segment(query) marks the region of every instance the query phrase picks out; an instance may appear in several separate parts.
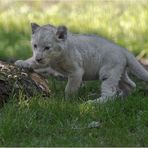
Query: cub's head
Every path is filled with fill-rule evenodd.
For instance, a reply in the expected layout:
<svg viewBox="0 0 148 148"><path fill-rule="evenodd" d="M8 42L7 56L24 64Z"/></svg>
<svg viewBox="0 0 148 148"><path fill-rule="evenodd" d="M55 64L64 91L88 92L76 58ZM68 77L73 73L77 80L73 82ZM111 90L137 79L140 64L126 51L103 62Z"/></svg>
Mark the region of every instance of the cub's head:
<svg viewBox="0 0 148 148"><path fill-rule="evenodd" d="M50 25L40 26L34 23L31 23L32 31L32 36L31 41L33 52L33 56L35 60L38 64L42 64L45 65L49 64L50 61L59 57L63 52L65 48L67 40L67 28L64 26L60 26L57 28L53 26Z"/></svg>

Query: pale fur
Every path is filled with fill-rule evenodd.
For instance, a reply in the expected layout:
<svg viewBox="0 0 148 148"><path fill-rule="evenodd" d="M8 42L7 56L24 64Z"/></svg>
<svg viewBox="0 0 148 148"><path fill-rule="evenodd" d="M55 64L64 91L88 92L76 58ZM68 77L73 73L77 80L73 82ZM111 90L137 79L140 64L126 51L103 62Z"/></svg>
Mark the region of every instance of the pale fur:
<svg viewBox="0 0 148 148"><path fill-rule="evenodd" d="M49 25L43 26L37 26L34 28L32 27L33 31L32 38L32 46L37 45L37 49L33 49L33 57L25 61L17 61L15 64L22 67L32 67L33 69L44 68L48 68L48 67L53 69L64 76L68 77L68 82L65 89L65 93L66 97L76 94L83 80L95 80L100 79L101 83L102 81L101 88L101 97L92 102L104 102L111 98L115 98L118 94L124 96L127 92L136 87L135 83L130 79L127 73L127 67L135 75L148 83L148 73L140 64L133 55L124 48L117 45L116 44L98 36L78 34L73 34L67 31L65 27L59 27L58 29L54 27ZM50 46L49 50L44 49L45 46ZM42 59L40 63L36 61L37 58ZM65 36L60 37L60 33Z"/></svg>
<svg viewBox="0 0 148 148"><path fill-rule="evenodd" d="M35 58L36 58L37 54L33 47L32 46L33 52L33 53L32 57L26 60L17 60L15 63L15 65L19 66L19 67L32 69L36 72L45 77L50 77L48 76L52 75L56 77L64 77L64 76L53 69L51 67L47 66L45 65L47 64L38 63ZM55 29L55 27L51 25L45 25L43 28L51 31ZM33 30L40 29L38 28L39 26L37 24L33 23L31 25L32 29L32 32L34 31ZM32 40L30 41L32 42L35 35L32 33ZM37 28L34 28L35 27ZM49 33L50 35L50 32Z"/></svg>

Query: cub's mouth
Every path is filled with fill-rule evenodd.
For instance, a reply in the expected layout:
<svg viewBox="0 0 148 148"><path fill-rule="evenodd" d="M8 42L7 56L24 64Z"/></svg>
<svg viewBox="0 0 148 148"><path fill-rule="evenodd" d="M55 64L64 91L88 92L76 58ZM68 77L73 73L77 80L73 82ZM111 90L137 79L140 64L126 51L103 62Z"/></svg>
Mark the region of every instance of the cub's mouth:
<svg viewBox="0 0 148 148"><path fill-rule="evenodd" d="M42 59L40 60L36 60L36 64L39 65L44 65L48 62L47 61Z"/></svg>

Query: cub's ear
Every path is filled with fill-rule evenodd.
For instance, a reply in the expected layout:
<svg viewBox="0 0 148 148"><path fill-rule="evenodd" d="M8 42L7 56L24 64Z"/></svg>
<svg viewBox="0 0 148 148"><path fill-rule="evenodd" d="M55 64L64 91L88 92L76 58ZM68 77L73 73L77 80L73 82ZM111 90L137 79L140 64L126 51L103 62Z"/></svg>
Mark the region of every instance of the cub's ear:
<svg viewBox="0 0 148 148"><path fill-rule="evenodd" d="M31 23L32 34L34 34L35 30L40 27L39 25L35 23Z"/></svg>
<svg viewBox="0 0 148 148"><path fill-rule="evenodd" d="M58 40L63 40L63 41L67 39L67 27L65 26L60 26L57 28L56 37Z"/></svg>

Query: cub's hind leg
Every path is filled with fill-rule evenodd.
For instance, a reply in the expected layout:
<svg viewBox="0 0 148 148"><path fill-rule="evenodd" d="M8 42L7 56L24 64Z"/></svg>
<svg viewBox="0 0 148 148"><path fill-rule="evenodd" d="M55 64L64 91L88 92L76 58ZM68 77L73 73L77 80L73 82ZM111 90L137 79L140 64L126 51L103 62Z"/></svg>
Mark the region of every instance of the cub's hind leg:
<svg viewBox="0 0 148 148"><path fill-rule="evenodd" d="M91 100L87 102L94 103L100 103L105 102L110 99L114 99L117 95L118 94L118 90L119 82L122 76L124 70L124 66L119 65L115 65L111 67L106 66L102 67L100 71L100 80L102 81L101 88L101 97L95 100Z"/></svg>
<svg viewBox="0 0 148 148"><path fill-rule="evenodd" d="M128 93L129 95L131 91L135 88L136 88L136 84L130 79L127 73L127 71L125 71L121 78L121 80L119 82L119 89L120 91L119 96L126 97L124 96L128 96Z"/></svg>

